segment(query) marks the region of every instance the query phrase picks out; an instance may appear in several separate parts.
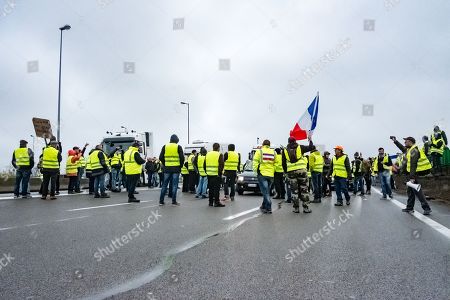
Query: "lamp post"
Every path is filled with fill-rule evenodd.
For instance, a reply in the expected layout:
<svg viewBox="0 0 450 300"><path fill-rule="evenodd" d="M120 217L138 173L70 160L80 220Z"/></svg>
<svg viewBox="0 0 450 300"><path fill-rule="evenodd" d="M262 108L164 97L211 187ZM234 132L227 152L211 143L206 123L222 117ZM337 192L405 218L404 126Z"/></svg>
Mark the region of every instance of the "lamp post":
<svg viewBox="0 0 450 300"><path fill-rule="evenodd" d="M57 141L60 142L60 106L61 86L61 72L62 52L62 34L64 30L70 30L71 28L71 26L70 25L66 25L64 26L59 28L60 32L60 52L59 71L59 78L58 97L58 108L57 127Z"/></svg>
<svg viewBox="0 0 450 300"><path fill-rule="evenodd" d="M35 136L34 135L30 135L31 138L32 136L33 141L32 146L33 144L32 148L33 154L35 151Z"/></svg>
<svg viewBox="0 0 450 300"><path fill-rule="evenodd" d="M188 119L187 123L188 125L187 129L188 127L188 145L190 142L190 134L189 130L190 124L189 117L190 119L190 104L187 102L180 102L180 104L185 105L187 105L188 111L188 116L187 121Z"/></svg>

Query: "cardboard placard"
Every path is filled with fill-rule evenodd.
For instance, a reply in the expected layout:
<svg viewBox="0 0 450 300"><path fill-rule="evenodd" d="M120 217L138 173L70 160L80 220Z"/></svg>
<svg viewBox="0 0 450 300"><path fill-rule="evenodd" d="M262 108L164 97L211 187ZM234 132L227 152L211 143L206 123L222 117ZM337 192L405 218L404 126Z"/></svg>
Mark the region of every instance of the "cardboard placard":
<svg viewBox="0 0 450 300"><path fill-rule="evenodd" d="M36 135L36 137L49 138L51 138L53 136L50 122L48 119L34 118L32 120L34 127Z"/></svg>

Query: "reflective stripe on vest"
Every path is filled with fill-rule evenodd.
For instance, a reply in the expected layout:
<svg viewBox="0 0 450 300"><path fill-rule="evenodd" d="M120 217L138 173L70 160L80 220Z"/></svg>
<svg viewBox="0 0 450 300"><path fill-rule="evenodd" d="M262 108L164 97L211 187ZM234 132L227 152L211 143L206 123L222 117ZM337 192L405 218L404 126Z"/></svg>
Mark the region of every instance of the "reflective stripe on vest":
<svg viewBox="0 0 450 300"><path fill-rule="evenodd" d="M347 155L343 155L337 159L335 155L333 158L333 174L331 175L335 176L345 178L349 177L348 176L347 170L345 166L345 161L347 157Z"/></svg>
<svg viewBox="0 0 450 300"><path fill-rule="evenodd" d="M188 171L193 171L195 170L192 160L193 162L193 160L195 156L194 154L190 154L188 157Z"/></svg>
<svg viewBox="0 0 450 300"><path fill-rule="evenodd" d="M275 151L269 147L267 146L263 146L263 148L259 150L260 156L259 166L259 170L262 176L272 177L274 176L275 168L274 164L275 162Z"/></svg>
<svg viewBox="0 0 450 300"><path fill-rule="evenodd" d="M238 170L239 158L239 154L233 151L229 151L227 160L224 163L224 170L236 171Z"/></svg>
<svg viewBox="0 0 450 300"><path fill-rule="evenodd" d="M103 167L100 162L98 155L100 152L100 150L95 150L89 155L91 170L102 169Z"/></svg>
<svg viewBox="0 0 450 300"><path fill-rule="evenodd" d="M219 171L219 161L220 153L217 151L212 151L208 152L205 159L206 161L206 170L205 170L208 176L217 176Z"/></svg>
<svg viewBox="0 0 450 300"><path fill-rule="evenodd" d="M72 158L75 156L68 156L68 158L66 162L66 174L72 174L77 173L78 163L78 161L74 163L72 163Z"/></svg>
<svg viewBox="0 0 450 300"><path fill-rule="evenodd" d="M80 168L86 167L86 161L84 157L85 156L81 156L79 160L77 162L77 167Z"/></svg>
<svg viewBox="0 0 450 300"><path fill-rule="evenodd" d="M412 149L417 148L419 152L420 156L418 161L417 163L417 167L416 172L424 171L429 170L433 167L432 166L428 159L423 151L418 149L417 145L413 145L410 149L409 148L406 155L407 163L407 172L410 172L411 166L410 168L411 157L411 153Z"/></svg>
<svg viewBox="0 0 450 300"><path fill-rule="evenodd" d="M169 143L165 145L165 154L164 152L165 164L163 164L167 167L178 166L180 166L180 160L178 152L178 144L173 143Z"/></svg>
<svg viewBox="0 0 450 300"><path fill-rule="evenodd" d="M206 172L204 168L204 163L206 156L202 155L199 155L197 159L197 162L199 174L201 176L207 176Z"/></svg>
<svg viewBox="0 0 450 300"><path fill-rule="evenodd" d="M30 166L30 159L29 155L28 148L19 148L14 151L14 153L17 167L18 166Z"/></svg>
<svg viewBox="0 0 450 300"><path fill-rule="evenodd" d="M287 149L284 149L284 153L286 158L287 168L287 172L295 171L297 170L306 169L307 167L307 163L303 158L300 146L298 146L296 151L296 155L297 161L295 162L291 162L290 159Z"/></svg>
<svg viewBox="0 0 450 300"><path fill-rule="evenodd" d="M59 151L53 147L49 146L47 146L43 151L42 164L42 168L47 169L59 169L59 165L58 158Z"/></svg>
<svg viewBox="0 0 450 300"><path fill-rule="evenodd" d="M125 174L128 175L132 175L141 174L142 170L142 167L135 160L135 153L138 153L138 148L136 147L129 147L127 151L125 152L124 157L124 162Z"/></svg>

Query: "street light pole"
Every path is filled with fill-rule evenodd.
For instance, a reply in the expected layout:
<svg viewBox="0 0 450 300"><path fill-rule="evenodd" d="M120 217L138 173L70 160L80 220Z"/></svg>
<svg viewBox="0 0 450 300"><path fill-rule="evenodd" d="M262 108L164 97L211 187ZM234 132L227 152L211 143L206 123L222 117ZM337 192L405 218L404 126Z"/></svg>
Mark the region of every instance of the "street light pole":
<svg viewBox="0 0 450 300"><path fill-rule="evenodd" d="M61 87L61 74L62 54L62 39L63 35L62 34L64 30L68 30L72 28L71 27L70 25L66 25L64 26L59 28L60 32L60 52L59 71L59 77L58 96L58 107L57 126L57 141L60 142L60 105Z"/></svg>
<svg viewBox="0 0 450 300"><path fill-rule="evenodd" d="M187 118L188 122L187 126L188 130L188 145L190 142L190 104L187 102L180 102L180 104L187 105L188 111L188 116Z"/></svg>

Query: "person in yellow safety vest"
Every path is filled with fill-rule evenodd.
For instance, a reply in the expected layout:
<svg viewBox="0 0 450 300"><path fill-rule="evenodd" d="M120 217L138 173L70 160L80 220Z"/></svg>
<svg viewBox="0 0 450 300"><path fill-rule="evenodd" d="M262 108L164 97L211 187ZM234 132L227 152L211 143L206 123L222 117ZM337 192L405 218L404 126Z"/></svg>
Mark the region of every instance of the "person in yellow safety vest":
<svg viewBox="0 0 450 300"><path fill-rule="evenodd" d="M404 138L404 146L399 142L397 140L395 136L391 136L391 139L394 143L406 156L406 164L403 164L409 177L409 183L419 185L418 177L429 174L432 167L424 152L417 147L415 139L412 137L408 137ZM417 196L424 211L423 215L428 215L431 213L431 209L426 199L422 189L413 187L407 184L407 192L408 198L406 208L401 210L404 212L414 212L415 197Z"/></svg>
<svg viewBox="0 0 450 300"><path fill-rule="evenodd" d="M196 189L197 179L197 173L195 169L193 161L197 154L197 151L194 149L188 157L187 160L187 166L189 174L189 186L188 184L189 192L193 194L194 194Z"/></svg>
<svg viewBox="0 0 450 300"><path fill-rule="evenodd" d="M235 196L236 180L238 170L240 173L241 156L239 152L235 152L235 144L228 144L228 151L224 155L224 170L225 180L224 187L225 201L229 196L231 201L234 201Z"/></svg>
<svg viewBox="0 0 450 300"><path fill-rule="evenodd" d="M125 173L127 177L127 183L128 201L129 203L134 202L139 204L140 200L136 199L134 195L135 193L135 189L142 172L142 165L145 164L145 160L141 157L139 151L140 143L136 140L128 149L124 154L124 158L123 161Z"/></svg>
<svg viewBox="0 0 450 300"><path fill-rule="evenodd" d="M163 166L164 177L163 184L161 190L159 202L160 206L164 205L164 199L169 181L173 184L170 192L169 190L169 197L171 196L173 206L179 206L179 204L176 200L178 186L179 180L179 175L181 171L181 167L184 163L184 156L182 147L178 145L179 139L174 133L170 138L170 142L163 147L160 153L159 159Z"/></svg>
<svg viewBox="0 0 450 300"><path fill-rule="evenodd" d="M95 147L95 149L90 153L89 157L91 170L91 175L94 179L94 198L109 198L110 196L106 193L105 182L105 174L109 173L109 168L107 162L108 157L103 151L103 146L100 144Z"/></svg>
<svg viewBox="0 0 450 300"><path fill-rule="evenodd" d="M92 174L92 166L90 160L90 154L96 149L92 149L89 153L86 160L86 176L89 180L89 195L94 195L94 187L95 177L91 176Z"/></svg>
<svg viewBox="0 0 450 300"><path fill-rule="evenodd" d="M69 179L68 186L68 194L73 194L75 193L76 183L78 176L78 162L81 156L81 153L78 153L74 150L72 149L68 151L68 157L66 161L66 175Z"/></svg>
<svg viewBox="0 0 450 300"><path fill-rule="evenodd" d="M431 158L432 167L432 171L433 175L437 176L439 175L443 175L442 170L442 166L441 161L445 148L447 144L447 138L444 131L440 130L439 126L435 126L434 131L431 136L430 151L429 151Z"/></svg>
<svg viewBox="0 0 450 300"><path fill-rule="evenodd" d="M335 155L332 160L331 164L331 168L328 174L328 177L334 176L334 182L337 199L337 202L333 205L338 206L343 206L343 199L342 194L344 194L346 200L346 204L350 206L350 196L348 192L347 179L350 180L352 179L350 163L348 156L344 153L344 149L341 145L334 147Z"/></svg>
<svg viewBox="0 0 450 300"><path fill-rule="evenodd" d="M322 186L323 178L322 174L323 172L324 160L320 152L314 147L309 157L309 171L310 169L312 179L314 195L314 199L311 203L321 203L322 193Z"/></svg>
<svg viewBox="0 0 450 300"><path fill-rule="evenodd" d="M124 152L122 148L122 146L117 146L111 154L111 191L114 192L119 192L121 191L122 179L122 172L121 172L123 164L124 158Z"/></svg>
<svg viewBox="0 0 450 300"><path fill-rule="evenodd" d="M220 207L226 206L220 202L220 188L222 180L222 176L224 167L224 161L223 154L219 152L220 148L220 144L214 142L213 146L213 150L208 152L206 155L205 160L203 165L207 175L208 180L209 192L209 206Z"/></svg>
<svg viewBox="0 0 450 300"><path fill-rule="evenodd" d="M359 153L355 152L354 156L354 160L351 162L353 179L353 195L356 195L358 191L360 191L360 195L363 196L365 195L364 191L363 176L363 167L362 169L363 160Z"/></svg>
<svg viewBox="0 0 450 300"><path fill-rule="evenodd" d="M264 140L261 149L257 150L256 151L253 158L253 170L257 175L258 182L260 190L263 196L263 201L260 207L261 212L264 214L272 214L272 204L270 194L271 188L273 181L275 170L275 164L276 154L275 150L270 148L270 140Z"/></svg>
<svg viewBox="0 0 450 300"><path fill-rule="evenodd" d="M185 193L189 192L189 181L190 175L189 177L188 162L188 157L185 156L185 161L183 165L181 167L182 185L182 192Z"/></svg>
<svg viewBox="0 0 450 300"><path fill-rule="evenodd" d="M387 195L392 199L391 176L391 171L392 161L388 154L384 153L384 148L380 147L378 150L378 157L374 161L373 166L373 170L374 174L378 175L380 180L382 191L383 197L382 195L381 201L387 199Z"/></svg>
<svg viewBox="0 0 450 300"><path fill-rule="evenodd" d="M42 159L42 172L43 176L42 195L41 199L46 200L48 193L48 188L49 182L51 186L50 191L50 200L56 200L55 192L56 194L56 179L59 174L60 163L62 159L61 153L58 149L58 142L55 140L51 140L49 145L43 150Z"/></svg>
<svg viewBox="0 0 450 300"><path fill-rule="evenodd" d="M197 187L196 196L194 197L199 198L205 199L207 198L207 194L208 180L205 168L204 169L204 164L206 157L207 151L203 146L200 150L200 154L196 156L194 160L194 165L196 168L200 177L199 179L199 183Z"/></svg>
<svg viewBox="0 0 450 300"><path fill-rule="evenodd" d="M11 162L13 166L16 170L16 176L14 192L14 197L18 199L21 194L23 198L32 198L28 194L28 189L31 171L34 166L34 154L32 150L27 147L28 142L24 140L20 140L19 144L19 148L15 149L13 153Z"/></svg>
<svg viewBox="0 0 450 300"><path fill-rule="evenodd" d="M81 180L85 170L86 166L86 161L84 157L84 155L86 148L86 147L90 144L86 143L83 148L82 150L78 147L76 146L71 149L75 150L77 155L80 155L80 157L77 164L77 178L75 186L75 192L77 193L81 193Z"/></svg>
<svg viewBox="0 0 450 300"><path fill-rule="evenodd" d="M309 208L310 202L308 191L308 179L307 162L304 158L304 154L315 149L315 147L310 137L308 137L309 145L307 146L303 145L299 145L294 137L289 137L288 144L282 153L282 159L283 169L289 181L290 188L291 186L294 213L299 213L299 200L302 200L303 212L306 213L311 213L311 209Z"/></svg>
<svg viewBox="0 0 450 300"><path fill-rule="evenodd" d="M275 197L272 199L283 199L284 201L286 192L284 181L284 172L282 164L282 155L280 147L275 149L276 154L274 164L275 171L274 174L274 185L276 193Z"/></svg>

